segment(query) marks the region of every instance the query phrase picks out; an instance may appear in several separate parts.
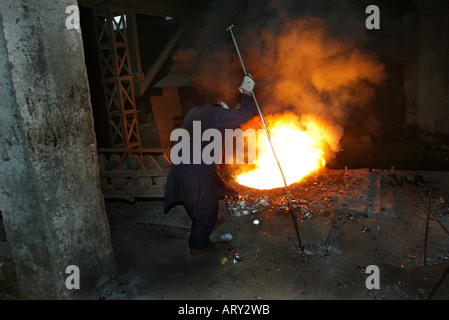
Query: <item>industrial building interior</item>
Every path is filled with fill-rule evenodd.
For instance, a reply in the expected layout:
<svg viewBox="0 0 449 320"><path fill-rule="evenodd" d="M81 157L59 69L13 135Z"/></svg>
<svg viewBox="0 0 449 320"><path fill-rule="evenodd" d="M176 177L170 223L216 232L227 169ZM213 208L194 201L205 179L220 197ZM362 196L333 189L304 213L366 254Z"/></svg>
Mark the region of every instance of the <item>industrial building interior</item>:
<svg viewBox="0 0 449 320"><path fill-rule="evenodd" d="M449 112L449 1L445 0L247 0L44 0L37 2L22 0L0 3L0 48L2 112L0 119L1 176L0 197L0 300L44 299L133 300L279 300L445 300L449 298ZM181 204L164 215L162 206L167 178L170 171L171 132L182 125L183 118L192 107L219 100L233 107L240 103L239 85L245 75L228 27L232 26L242 57L256 84L254 92L271 131L282 121L292 123L296 131L308 132L320 152L319 165L285 187L272 183L275 166L254 174L251 183L241 183L240 175L253 169L252 164L220 164L221 175L240 192L240 198L221 198L219 214L226 222L210 235L218 247L199 257L190 257L187 244L191 221ZM309 155L290 141L286 151L293 164L284 174L291 177ZM81 289L69 289L67 267L73 265L80 269ZM377 266L381 286L373 288L368 286L369 266ZM257 114L241 128L261 128L261 115Z"/></svg>

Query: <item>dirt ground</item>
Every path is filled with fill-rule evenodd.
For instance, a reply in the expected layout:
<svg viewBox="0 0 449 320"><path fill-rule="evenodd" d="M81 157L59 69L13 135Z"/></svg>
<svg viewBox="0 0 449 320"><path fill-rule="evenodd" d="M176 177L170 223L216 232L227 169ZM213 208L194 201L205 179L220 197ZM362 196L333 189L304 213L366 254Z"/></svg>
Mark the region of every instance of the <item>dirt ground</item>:
<svg viewBox="0 0 449 320"><path fill-rule="evenodd" d="M449 188L448 172L401 172L358 170L331 170L327 169L289 188L296 218L298 222L302 251L300 249L284 188L267 191L258 191L241 188L242 198L221 200L219 215L225 217L225 223L210 236L218 244L213 251L197 257L190 256L187 243L190 221L183 208L179 205L166 215L162 215L162 202L157 200L137 200L133 202L106 201L107 209L119 275L113 281L98 289L92 299L227 300L355 300L437 300L449 298L449 276L444 276L449 263L449 234L439 224L449 228ZM370 265L379 267L379 288L368 289L366 283L371 273ZM425 265L423 261L429 193L431 197L431 212L429 220ZM241 261L235 260L237 253ZM260 224L253 224L256 218Z"/></svg>
<svg viewBox="0 0 449 320"><path fill-rule="evenodd" d="M92 294L92 300L365 300L444 300L449 298L449 275L444 275L449 265L449 202L449 172L388 171L383 170L334 170L326 169L290 187L294 218L298 221L301 251L284 188L267 191L240 188L242 198L221 200L219 215L225 217L225 223L210 236L217 244L217 248L197 258L190 255L187 242L189 234L190 220L182 206L177 206L166 215L162 213L162 199L139 199L134 202L107 200L106 205L118 273L114 279L98 288ZM1 299L13 299L13 269L11 260L3 259L0 266ZM367 280L372 274L369 266L379 267L379 289L367 287ZM427 207L430 195L431 213L429 217L427 245L425 246ZM426 246L425 265L422 257ZM3 251L6 240L1 240ZM260 224L253 224L256 218ZM240 261L235 260L237 253Z"/></svg>

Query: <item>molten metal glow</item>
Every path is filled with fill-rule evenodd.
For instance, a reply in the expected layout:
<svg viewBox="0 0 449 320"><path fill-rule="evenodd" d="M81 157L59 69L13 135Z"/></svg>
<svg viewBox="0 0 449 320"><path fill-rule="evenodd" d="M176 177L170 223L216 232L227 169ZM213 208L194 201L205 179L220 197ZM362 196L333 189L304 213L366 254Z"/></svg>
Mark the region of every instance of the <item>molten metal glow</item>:
<svg viewBox="0 0 449 320"><path fill-rule="evenodd" d="M272 142L277 156L282 168L288 186L289 185L298 182L306 176L325 166L323 138L320 134L319 124L311 120L306 123L300 123L298 118L290 114L289 115L269 117L266 121ZM285 186L277 163L265 133L262 137L258 136L258 158L254 169L240 174L235 178L239 184L258 189L271 189Z"/></svg>

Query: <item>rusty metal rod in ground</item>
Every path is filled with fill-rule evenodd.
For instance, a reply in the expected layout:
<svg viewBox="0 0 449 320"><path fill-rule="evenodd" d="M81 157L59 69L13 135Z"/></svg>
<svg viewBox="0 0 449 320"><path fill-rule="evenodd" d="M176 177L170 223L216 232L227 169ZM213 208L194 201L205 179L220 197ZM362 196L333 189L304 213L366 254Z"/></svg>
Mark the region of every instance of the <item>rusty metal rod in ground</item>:
<svg viewBox="0 0 449 320"><path fill-rule="evenodd" d="M433 294L436 289L441 283L445 277L446 275L449 271L449 266L448 266L442 275L434 286L429 293L425 299L426 300L428 300Z"/></svg>
<svg viewBox="0 0 449 320"><path fill-rule="evenodd" d="M266 133L268 141L271 147L274 156L277 163L284 182L285 190L288 201L290 207L290 211L293 221L300 249L303 254L305 250L301 244L301 239L300 237L298 224L293 210L294 208L291 199L287 183L280 163L278 159L274 148L271 139L269 132L266 125L255 95L252 90L251 94L255 103ZM230 33L237 53L239 58L245 75L248 75L234 35L232 29L234 26L233 24L226 29L231 32Z"/></svg>
<svg viewBox="0 0 449 320"><path fill-rule="evenodd" d="M410 194L424 206L424 208L426 208L430 214L435 220L443 230L445 233L449 235L449 231L445 228L436 216L431 210L430 212L430 208L426 206L426 204L410 190L410 189L404 178L402 178L403 181L406 187Z"/></svg>
<svg viewBox="0 0 449 320"><path fill-rule="evenodd" d="M432 189L430 189L428 203L427 213L426 220L425 235L424 244L423 257L423 261L422 262L424 266L425 264L427 247L428 233L429 221L430 211L431 201Z"/></svg>

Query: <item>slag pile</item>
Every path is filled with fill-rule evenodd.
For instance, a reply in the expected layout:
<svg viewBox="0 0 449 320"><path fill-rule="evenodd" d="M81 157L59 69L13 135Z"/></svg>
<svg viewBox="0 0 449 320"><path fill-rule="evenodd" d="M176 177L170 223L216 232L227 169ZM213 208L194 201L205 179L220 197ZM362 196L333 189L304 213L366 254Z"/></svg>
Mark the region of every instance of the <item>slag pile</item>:
<svg viewBox="0 0 449 320"><path fill-rule="evenodd" d="M229 214L239 217L262 212L264 210L270 208L277 210L290 211L290 206L288 200L286 196L278 197L270 201L266 198L262 197L252 198L248 196L240 196L236 197L229 197L225 198L225 200ZM293 208L301 213L301 217L297 218L307 219L312 218L314 214L312 209L307 205L307 201L302 199L298 200L292 199L292 204Z"/></svg>
<svg viewBox="0 0 449 320"><path fill-rule="evenodd" d="M261 197L259 198L253 198L239 196L237 197L228 197L224 199L227 205L228 211L231 215L238 217L243 215L247 215L257 213L262 211L270 205L269 201L266 199Z"/></svg>
<svg viewBox="0 0 449 320"><path fill-rule="evenodd" d="M314 214L313 210L308 206L307 201L307 200L302 199L296 200L298 199L291 199L292 204L293 208L297 213L299 209L299 211L301 215L301 217L297 217L303 220L313 218ZM286 211L290 210L290 204L289 204L287 196L283 195L277 202L277 206Z"/></svg>

